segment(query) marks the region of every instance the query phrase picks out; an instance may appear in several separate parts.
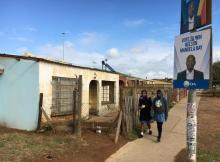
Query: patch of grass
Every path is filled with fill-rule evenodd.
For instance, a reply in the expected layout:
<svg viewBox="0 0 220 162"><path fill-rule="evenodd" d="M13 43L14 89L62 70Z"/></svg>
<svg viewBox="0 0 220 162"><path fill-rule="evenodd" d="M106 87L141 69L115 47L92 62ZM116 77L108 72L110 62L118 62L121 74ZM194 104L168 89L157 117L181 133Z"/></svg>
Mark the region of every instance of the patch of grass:
<svg viewBox="0 0 220 162"><path fill-rule="evenodd" d="M198 162L220 162L220 149L215 149L217 150L198 150L198 153L197 158Z"/></svg>
<svg viewBox="0 0 220 162"><path fill-rule="evenodd" d="M135 140L140 137L140 133L141 131L140 127L137 127L137 128L127 134L127 136L128 140L132 140L130 141ZM144 131L145 134L147 132L147 128L145 126Z"/></svg>
<svg viewBox="0 0 220 162"><path fill-rule="evenodd" d="M135 140L140 137L139 136L140 132L139 134L135 131L131 131L133 132L129 132L127 135L128 140L132 140L130 141Z"/></svg>
<svg viewBox="0 0 220 162"><path fill-rule="evenodd" d="M22 158L27 157L34 157L39 155L43 152L47 152L51 150L52 149L56 152L61 152L62 154L63 147L72 143L73 141L71 137L69 136L37 136L34 134L30 136L30 135L14 133L12 134L8 133L10 134L4 134L0 136L0 161L20 161Z"/></svg>

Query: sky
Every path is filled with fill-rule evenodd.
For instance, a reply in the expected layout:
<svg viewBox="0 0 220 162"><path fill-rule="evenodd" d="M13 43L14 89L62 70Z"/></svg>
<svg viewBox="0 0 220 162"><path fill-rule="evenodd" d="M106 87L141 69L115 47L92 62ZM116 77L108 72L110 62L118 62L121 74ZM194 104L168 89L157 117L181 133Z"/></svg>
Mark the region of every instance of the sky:
<svg viewBox="0 0 220 162"><path fill-rule="evenodd" d="M180 27L180 12L181 0L171 0L167 1L161 0L70 0L1 0L0 3L1 8L0 13L0 18L1 22L0 29L0 53L14 54L19 55L29 52L37 56L53 59L62 59L63 51L63 41L64 47L65 61L77 65L101 68L101 61L108 58L108 63L117 71L147 79L173 77L174 40L175 36L179 35ZM214 61L220 60L220 0L213 0L213 53ZM65 36L61 35L65 32Z"/></svg>

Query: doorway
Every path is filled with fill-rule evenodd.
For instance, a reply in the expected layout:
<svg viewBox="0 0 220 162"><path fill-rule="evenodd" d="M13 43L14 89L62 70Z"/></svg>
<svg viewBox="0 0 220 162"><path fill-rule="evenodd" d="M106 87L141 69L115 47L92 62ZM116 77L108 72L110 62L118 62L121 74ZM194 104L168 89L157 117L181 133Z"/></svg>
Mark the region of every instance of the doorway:
<svg viewBox="0 0 220 162"><path fill-rule="evenodd" d="M99 84L97 80L92 80L89 85L89 114L92 115L98 115L98 102L99 104L98 99L98 91L99 93L98 89L99 85L98 87Z"/></svg>

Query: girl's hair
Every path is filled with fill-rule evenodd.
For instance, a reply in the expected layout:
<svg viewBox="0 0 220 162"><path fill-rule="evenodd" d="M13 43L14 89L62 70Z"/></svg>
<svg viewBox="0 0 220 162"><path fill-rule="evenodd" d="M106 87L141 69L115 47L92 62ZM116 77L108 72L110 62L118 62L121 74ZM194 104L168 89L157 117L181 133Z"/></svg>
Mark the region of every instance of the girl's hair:
<svg viewBox="0 0 220 162"><path fill-rule="evenodd" d="M141 95L143 95L144 91L147 95L147 89L146 91L145 89L141 91Z"/></svg>
<svg viewBox="0 0 220 162"><path fill-rule="evenodd" d="M161 93L163 92L159 89L158 88L157 93Z"/></svg>
<svg viewBox="0 0 220 162"><path fill-rule="evenodd" d="M159 92L163 97L163 93L162 90L158 89L157 91L157 95Z"/></svg>

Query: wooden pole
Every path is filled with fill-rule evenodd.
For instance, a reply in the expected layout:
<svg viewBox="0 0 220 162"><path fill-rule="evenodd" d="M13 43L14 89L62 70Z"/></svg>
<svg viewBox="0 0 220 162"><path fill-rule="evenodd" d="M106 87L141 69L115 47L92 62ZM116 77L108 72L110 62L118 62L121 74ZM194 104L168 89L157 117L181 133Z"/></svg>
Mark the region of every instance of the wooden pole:
<svg viewBox="0 0 220 162"><path fill-rule="evenodd" d="M137 104L138 106L137 99L137 80L136 83L132 93L133 98L132 102L133 100L133 106L132 104L133 108L132 106L130 114L131 112L132 116L131 119L132 117L132 128L130 129L134 130L135 129L137 125L136 120L137 116L136 111L138 111L138 107Z"/></svg>
<svg viewBox="0 0 220 162"><path fill-rule="evenodd" d="M81 138L81 109L82 111L81 107L82 95L81 96L82 92L82 76L80 76L78 80L78 91L76 93L75 104L76 102L75 117L75 132L74 132L78 138Z"/></svg>
<svg viewBox="0 0 220 162"><path fill-rule="evenodd" d="M76 131L75 122L76 116L75 112L76 114L76 91L73 91L73 121L72 128L72 132L75 133Z"/></svg>
<svg viewBox="0 0 220 162"><path fill-rule="evenodd" d="M37 130L39 130L41 126L42 112L43 98L43 93L40 93L39 98L39 110L38 121Z"/></svg>
<svg viewBox="0 0 220 162"><path fill-rule="evenodd" d="M125 108L124 101L125 103L124 96L125 92L124 94L125 88L120 88L120 108L122 112L122 131L123 135L126 135L126 119Z"/></svg>
<svg viewBox="0 0 220 162"><path fill-rule="evenodd" d="M43 108L42 106L41 109L44 116L49 124L50 125L52 126L52 124L51 120L44 109Z"/></svg>
<svg viewBox="0 0 220 162"><path fill-rule="evenodd" d="M115 144L117 144L120 132L121 125L122 119L122 110L120 110L119 119L118 120L116 133L115 140Z"/></svg>

